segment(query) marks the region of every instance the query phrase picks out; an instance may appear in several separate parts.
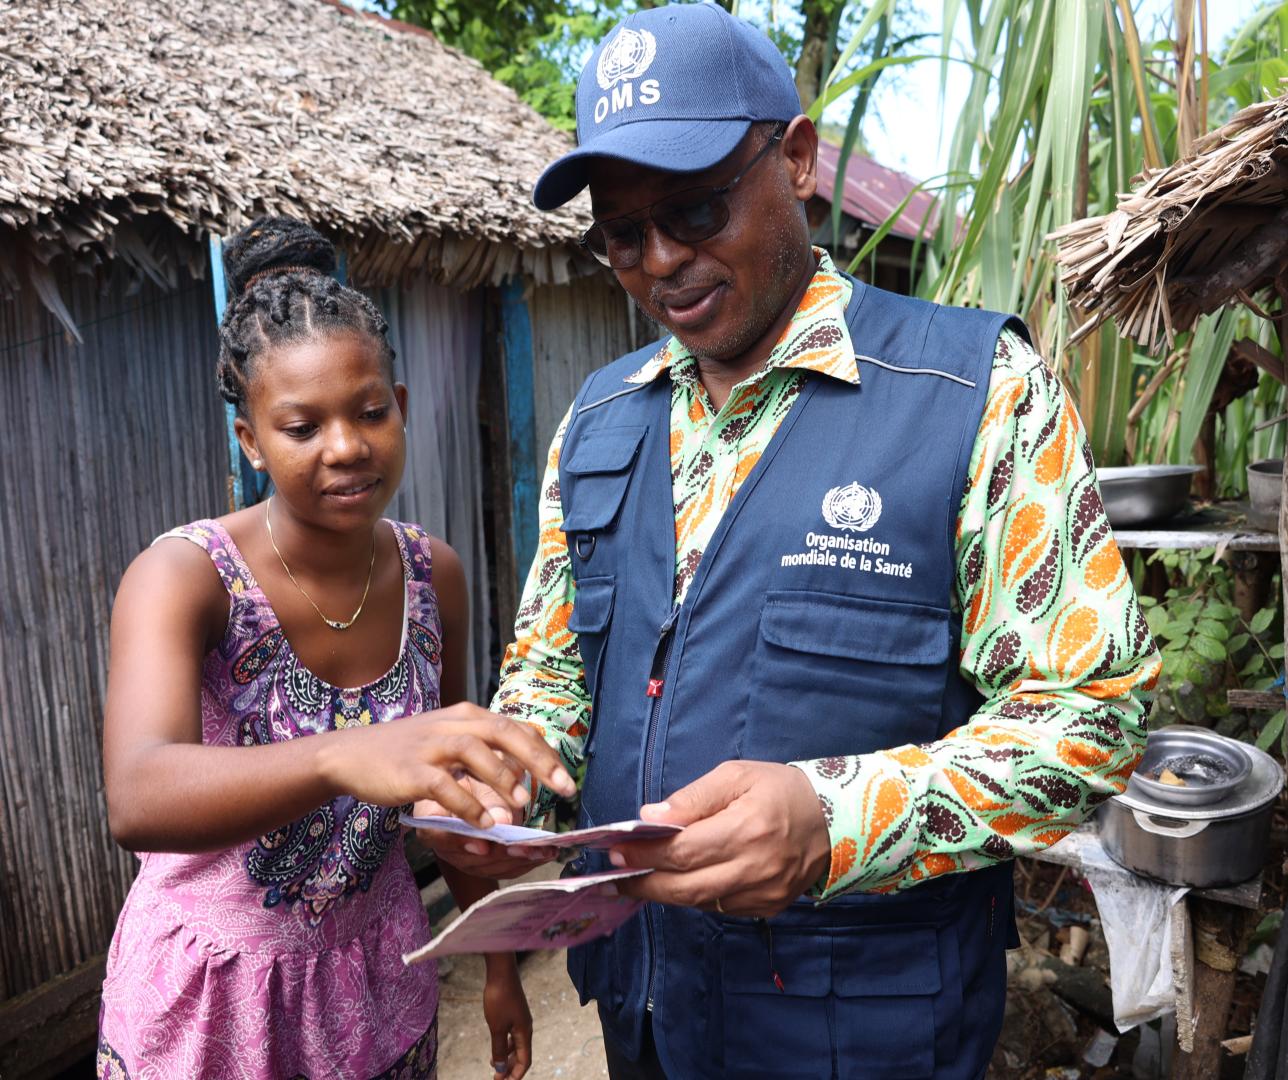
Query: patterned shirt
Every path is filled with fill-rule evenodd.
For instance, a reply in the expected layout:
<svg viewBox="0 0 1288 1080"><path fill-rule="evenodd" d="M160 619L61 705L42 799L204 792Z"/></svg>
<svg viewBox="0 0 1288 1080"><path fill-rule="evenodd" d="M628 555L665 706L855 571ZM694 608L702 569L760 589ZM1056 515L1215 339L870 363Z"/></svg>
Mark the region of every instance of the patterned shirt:
<svg viewBox="0 0 1288 1080"><path fill-rule="evenodd" d="M1161 665L1094 485L1094 468L1079 419L1062 385L1025 341L1005 330L998 342L984 415L975 442L957 523L955 603L962 614L959 671L986 699L971 721L936 742L859 755L795 762L812 782L826 815L832 846L831 868L813 891L825 900L848 890L889 891L1041 849L1063 837L1102 800L1122 791L1144 744L1145 695L1157 679ZM643 383L669 375L672 385L670 446L676 528L675 599L681 602L719 520L796 399L807 371L857 384L860 376L844 315L853 288L818 248L818 269L796 313L761 370L737 385L716 411L700 381L696 358L674 337L628 381ZM551 446L541 497L539 549L527 582L493 708L537 725L573 769L580 766L590 707L576 636L567 626L575 588L562 522L557 470L567 416ZM535 802L534 817L550 808L552 797L543 791Z"/></svg>

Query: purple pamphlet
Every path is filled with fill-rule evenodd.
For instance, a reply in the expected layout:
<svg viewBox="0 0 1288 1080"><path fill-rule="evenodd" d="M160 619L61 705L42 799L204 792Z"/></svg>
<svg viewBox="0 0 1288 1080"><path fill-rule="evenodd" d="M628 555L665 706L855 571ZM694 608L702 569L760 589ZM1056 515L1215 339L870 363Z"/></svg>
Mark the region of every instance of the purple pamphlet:
<svg viewBox="0 0 1288 1080"><path fill-rule="evenodd" d="M439 816L417 817L403 813L400 819L403 824L412 828L437 830L512 847L580 848L594 850L607 849L623 842L663 838L682 831L682 826L633 820L591 828L558 833L512 825L497 825L487 830L474 827L455 817Z"/></svg>
<svg viewBox="0 0 1288 1080"><path fill-rule="evenodd" d="M420 948L403 955L405 965L440 956L467 953L526 951L567 948L612 933L642 905L640 901L618 894L615 882L652 872L645 869L624 869L580 877L515 884L484 896L464 912L443 933Z"/></svg>

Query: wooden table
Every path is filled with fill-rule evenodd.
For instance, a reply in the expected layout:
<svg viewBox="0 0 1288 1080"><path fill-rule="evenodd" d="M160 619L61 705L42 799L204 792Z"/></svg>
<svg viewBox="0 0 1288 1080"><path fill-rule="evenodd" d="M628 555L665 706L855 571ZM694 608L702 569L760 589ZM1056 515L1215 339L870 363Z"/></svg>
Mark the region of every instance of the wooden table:
<svg viewBox="0 0 1288 1080"><path fill-rule="evenodd" d="M1259 875L1251 881L1230 887L1193 889L1171 909L1171 957L1174 980L1178 1046L1186 1055L1193 1054L1201 1010L1196 1007L1196 952L1194 923L1190 903L1197 899L1244 911L1258 911L1262 890L1262 879ZM1032 856L1036 860L1069 867L1082 875L1089 869L1120 876L1123 880L1138 881L1148 880L1117 864L1109 857L1100 841L1096 821L1092 819L1060 842ZM1221 1012L1218 1023L1224 1026L1225 1014Z"/></svg>

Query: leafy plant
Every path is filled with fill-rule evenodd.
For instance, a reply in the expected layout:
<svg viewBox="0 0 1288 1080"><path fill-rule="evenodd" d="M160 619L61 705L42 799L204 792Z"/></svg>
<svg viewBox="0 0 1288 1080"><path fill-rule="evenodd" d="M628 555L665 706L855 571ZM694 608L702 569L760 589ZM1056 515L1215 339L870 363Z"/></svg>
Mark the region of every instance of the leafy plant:
<svg viewBox="0 0 1288 1080"><path fill-rule="evenodd" d="M440 40L472 56L555 126L565 130L575 129L575 94L578 75L594 46L619 20L637 10L658 6L665 0L602 0L594 5L577 0L349 0L374 6L390 16L431 29ZM839 55L838 38L861 30L863 51L857 40L845 49L840 67L903 50L919 38L910 29L920 24L919 14L906 4L895 17L893 0L860 3L848 0L759 0L753 2L718 0L725 8L762 29L778 47L794 71L804 104L812 102ZM871 78L859 91L860 104L852 110L850 124L842 127L849 146L862 148L857 126L866 109L875 81ZM886 13L884 17L867 17L874 7Z"/></svg>
<svg viewBox="0 0 1288 1080"><path fill-rule="evenodd" d="M1214 548L1192 551L1158 551L1146 561L1163 567L1170 581L1162 600L1143 594L1140 599L1148 624L1161 648L1163 666L1150 723L1155 727L1176 722L1216 727L1221 732L1288 755L1288 742L1284 728L1285 712L1281 708L1259 725L1249 714L1231 709L1225 700L1228 688L1270 690L1277 686L1284 655L1281 619L1277 600L1245 619L1234 602L1231 569L1216 559ZM1142 584L1145 560L1138 560L1137 581Z"/></svg>
<svg viewBox="0 0 1288 1080"><path fill-rule="evenodd" d="M1264 320L1245 308L1208 317L1192 332L1180 335L1169 358L1144 356L1109 327L1073 348L1065 346L1081 316L1066 305L1048 233L1079 217L1110 212L1143 167L1162 167L1187 155L1193 140L1249 104L1282 91L1277 79L1288 74L1288 3L1267 3L1224 43L1206 40L1206 0L1179 0L1170 19L1141 28L1130 0L943 0L939 48L899 46L855 69L845 48L819 97L824 104L877 78L889 66L930 62L941 67L941 98L953 137L945 175L934 183L946 207L932 238L914 255L915 292L938 301L1018 311L1026 318L1042 352L1060 373L1075 398L1098 462L1193 460L1195 436L1202 436L1207 451L1231 467L1226 488L1240 493L1247 451L1261 452L1279 433L1256 432L1256 425L1283 412L1283 387L1265 380L1254 404L1246 402L1213 426L1207 415L1233 340L1249 336L1278 356ZM850 40L850 48L870 39L878 19L898 16L908 1L882 0L858 6L866 13ZM950 64L966 65L970 84L956 103L948 100L946 73ZM885 232L880 227L859 257L864 259Z"/></svg>
<svg viewBox="0 0 1288 1080"><path fill-rule="evenodd" d="M570 0L379 0L379 5L388 15L431 29L439 39L473 57L557 127L570 131L575 125L575 95L577 75L592 47L621 17L645 3L616 0L589 6Z"/></svg>

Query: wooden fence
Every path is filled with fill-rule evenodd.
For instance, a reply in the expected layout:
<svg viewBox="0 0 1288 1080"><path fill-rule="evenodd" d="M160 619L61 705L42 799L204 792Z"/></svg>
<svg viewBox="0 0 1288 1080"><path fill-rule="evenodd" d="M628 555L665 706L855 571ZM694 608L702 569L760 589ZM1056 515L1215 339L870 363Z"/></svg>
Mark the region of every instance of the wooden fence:
<svg viewBox="0 0 1288 1080"><path fill-rule="evenodd" d="M10 999L104 950L133 873L133 858L112 843L107 827L100 761L101 710L106 684L109 615L114 589L128 563L161 531L224 506L227 463L220 402L215 391L213 318L208 284L184 277L174 293L147 283L131 294L125 275L118 275L102 293L85 277L59 283L85 340L76 346L28 292L26 301L0 305L0 398L5 404L0 443L0 820L0 1000Z"/></svg>

